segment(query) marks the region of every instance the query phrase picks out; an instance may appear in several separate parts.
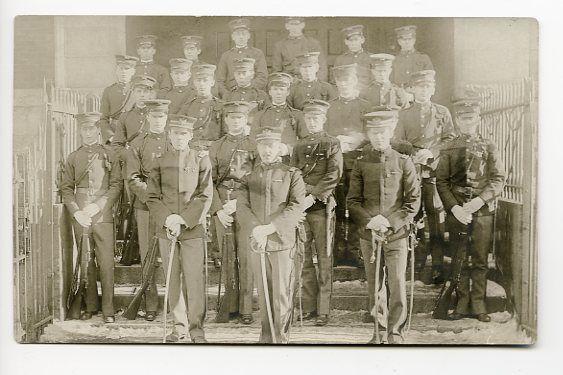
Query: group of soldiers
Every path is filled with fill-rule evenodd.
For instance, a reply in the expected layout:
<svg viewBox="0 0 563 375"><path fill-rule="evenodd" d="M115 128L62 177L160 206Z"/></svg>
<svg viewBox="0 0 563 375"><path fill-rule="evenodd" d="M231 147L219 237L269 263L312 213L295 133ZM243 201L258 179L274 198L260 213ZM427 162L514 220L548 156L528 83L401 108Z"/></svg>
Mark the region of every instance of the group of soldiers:
<svg viewBox="0 0 563 375"><path fill-rule="evenodd" d="M141 259L147 259L147 253L158 249L166 272L168 307L175 321L168 341L179 341L187 327L191 341L202 344L205 340L207 246L210 240L220 253L223 294L218 304L217 322L238 318L241 324L253 323L252 293L258 288L262 343L288 343L297 297L302 305L301 318L322 326L329 322L334 257L364 266L368 286L369 310L364 319L375 324L374 342L403 343L408 308L405 276L408 256L416 257L416 268L424 267L428 253L432 255L433 282L443 282L444 227L447 223L451 248L470 245L470 262L465 262L457 292L459 300L451 319L473 317L489 322L485 307L487 258L492 234L492 215L504 182L504 171L493 143L476 134L480 119L479 99L467 94L453 101L454 119L446 107L432 102L436 78L429 56L415 50L416 26L404 26L395 30L401 50L397 56L364 52L365 36L361 24L342 29L348 51L336 59L329 84L327 63L319 42L303 34L305 19L292 17L284 21L288 36L275 45L272 71L269 75L264 52L249 46L250 26L248 19L237 18L228 23L235 46L223 54L217 66L200 61L202 36L182 36L184 57L170 59L170 71L155 62L156 37L148 35L138 37L137 56L116 55L117 82L104 90L100 113L79 114L77 118L83 145L68 157L61 187L64 202L74 220L75 237L88 230L94 251L90 259L86 304L81 319L89 319L97 312L96 265L100 273L104 322L114 323L113 284L115 230L112 213L123 194L134 208ZM145 293L145 320L155 320L159 300L153 274L150 283ZM412 240L416 234L420 244L415 249Z"/></svg>

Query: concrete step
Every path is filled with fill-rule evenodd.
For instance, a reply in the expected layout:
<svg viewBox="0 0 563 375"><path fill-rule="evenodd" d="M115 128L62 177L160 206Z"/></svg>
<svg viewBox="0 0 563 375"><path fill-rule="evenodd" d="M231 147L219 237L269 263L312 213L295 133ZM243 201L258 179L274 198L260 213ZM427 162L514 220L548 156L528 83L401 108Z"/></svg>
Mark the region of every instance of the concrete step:
<svg viewBox="0 0 563 375"><path fill-rule="evenodd" d="M333 293L331 301L331 309L354 311L367 310L368 306L367 283L364 281L357 280L353 281L335 281L333 284ZM430 313L433 309L436 300L442 286L427 285L420 281L415 281L415 288L413 309L414 313ZM504 290L497 284L488 280L486 305L489 313L502 311L506 311L506 296ZM114 292L114 306L116 310L124 309L128 306L139 286L131 285L116 285ZM217 299L218 285L210 285L208 288L208 310L215 310L217 307ZM160 310L162 309L165 289L161 284L158 287L160 306ZM258 309L257 293L255 289L254 296L254 310ZM410 293L410 281L407 281L407 293Z"/></svg>

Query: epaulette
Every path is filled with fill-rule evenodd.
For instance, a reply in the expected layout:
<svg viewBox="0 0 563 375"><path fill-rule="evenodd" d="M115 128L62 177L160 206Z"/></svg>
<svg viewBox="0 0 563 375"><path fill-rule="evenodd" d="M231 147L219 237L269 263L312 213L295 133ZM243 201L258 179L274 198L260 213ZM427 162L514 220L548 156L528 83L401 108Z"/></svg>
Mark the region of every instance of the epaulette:
<svg viewBox="0 0 563 375"><path fill-rule="evenodd" d="M432 103L435 107L437 112L441 114L445 114L449 112L447 108L447 107L444 106L436 103Z"/></svg>

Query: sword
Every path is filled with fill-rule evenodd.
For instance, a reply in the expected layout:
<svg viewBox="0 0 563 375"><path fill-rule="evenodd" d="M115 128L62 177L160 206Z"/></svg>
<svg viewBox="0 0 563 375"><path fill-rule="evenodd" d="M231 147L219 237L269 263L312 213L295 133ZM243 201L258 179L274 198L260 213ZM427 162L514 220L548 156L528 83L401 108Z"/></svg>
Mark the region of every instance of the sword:
<svg viewBox="0 0 563 375"><path fill-rule="evenodd" d="M371 231L372 237L372 248L373 252L371 257L370 262L371 263L375 262L375 280L374 284L375 288L374 299L374 317L375 323L374 327L375 337L375 344L381 344L381 340L379 334L379 321L378 316L379 294L378 296L379 288L379 280L380 274L381 256L382 244L384 240L383 236L373 230Z"/></svg>
<svg viewBox="0 0 563 375"><path fill-rule="evenodd" d="M176 246L177 241L177 237L169 235L170 245L170 252L169 261L167 269L165 290L164 301L163 316L164 324L164 328L163 343L166 343L167 323L167 318L168 302L170 282L172 266L174 259L174 254Z"/></svg>

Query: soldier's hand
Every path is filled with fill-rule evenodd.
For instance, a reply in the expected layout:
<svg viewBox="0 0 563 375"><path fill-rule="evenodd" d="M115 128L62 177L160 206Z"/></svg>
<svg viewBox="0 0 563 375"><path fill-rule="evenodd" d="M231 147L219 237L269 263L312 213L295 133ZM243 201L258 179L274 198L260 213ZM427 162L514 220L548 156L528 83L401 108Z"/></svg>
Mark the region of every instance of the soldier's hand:
<svg viewBox="0 0 563 375"><path fill-rule="evenodd" d="M92 203L84 207L83 211L87 214L88 214L90 218L97 214L99 211L100 213L100 209L97 204L93 203Z"/></svg>
<svg viewBox="0 0 563 375"><path fill-rule="evenodd" d="M89 215L85 212L83 211L78 211L74 213L74 217L79 224L83 227L87 227L91 225L91 219Z"/></svg>
<svg viewBox="0 0 563 375"><path fill-rule="evenodd" d="M472 220L472 214L465 209L458 205L457 205L453 207L451 211L455 218L461 223L465 225L468 225Z"/></svg>
<svg viewBox="0 0 563 375"><path fill-rule="evenodd" d="M178 222L178 224L174 224L169 227L167 227L167 233L170 240L172 237L176 237L175 238L179 236L181 232L181 226Z"/></svg>
<svg viewBox="0 0 563 375"><path fill-rule="evenodd" d="M226 228L232 225L233 221L233 217L228 214L223 210L220 210L217 212L217 216L222 225Z"/></svg>
<svg viewBox="0 0 563 375"><path fill-rule="evenodd" d="M176 214L171 214L166 218L165 223L165 227L169 228L178 226L185 225L185 221L184 220L180 215Z"/></svg>
<svg viewBox="0 0 563 375"><path fill-rule="evenodd" d="M385 233L390 226L391 226L389 222L385 217L381 215L376 215L378 216L373 217L367 225L366 228Z"/></svg>
<svg viewBox="0 0 563 375"><path fill-rule="evenodd" d="M231 199L224 204L222 210L228 215L230 215L236 212L236 206L237 200L235 199Z"/></svg>
<svg viewBox="0 0 563 375"><path fill-rule="evenodd" d="M475 198L474 198L470 201L465 203L462 208L471 213L472 214L478 211L485 203L482 198L478 197L477 197Z"/></svg>
<svg viewBox="0 0 563 375"><path fill-rule="evenodd" d="M425 165L428 163L428 159L433 158L434 156L430 150L426 149L419 149L421 150L417 151L413 157L413 162L416 164L420 164Z"/></svg>
<svg viewBox="0 0 563 375"><path fill-rule="evenodd" d="M313 195L310 194L306 196L304 202L303 200L303 205L304 209L306 209L310 207L315 203L316 199Z"/></svg>

